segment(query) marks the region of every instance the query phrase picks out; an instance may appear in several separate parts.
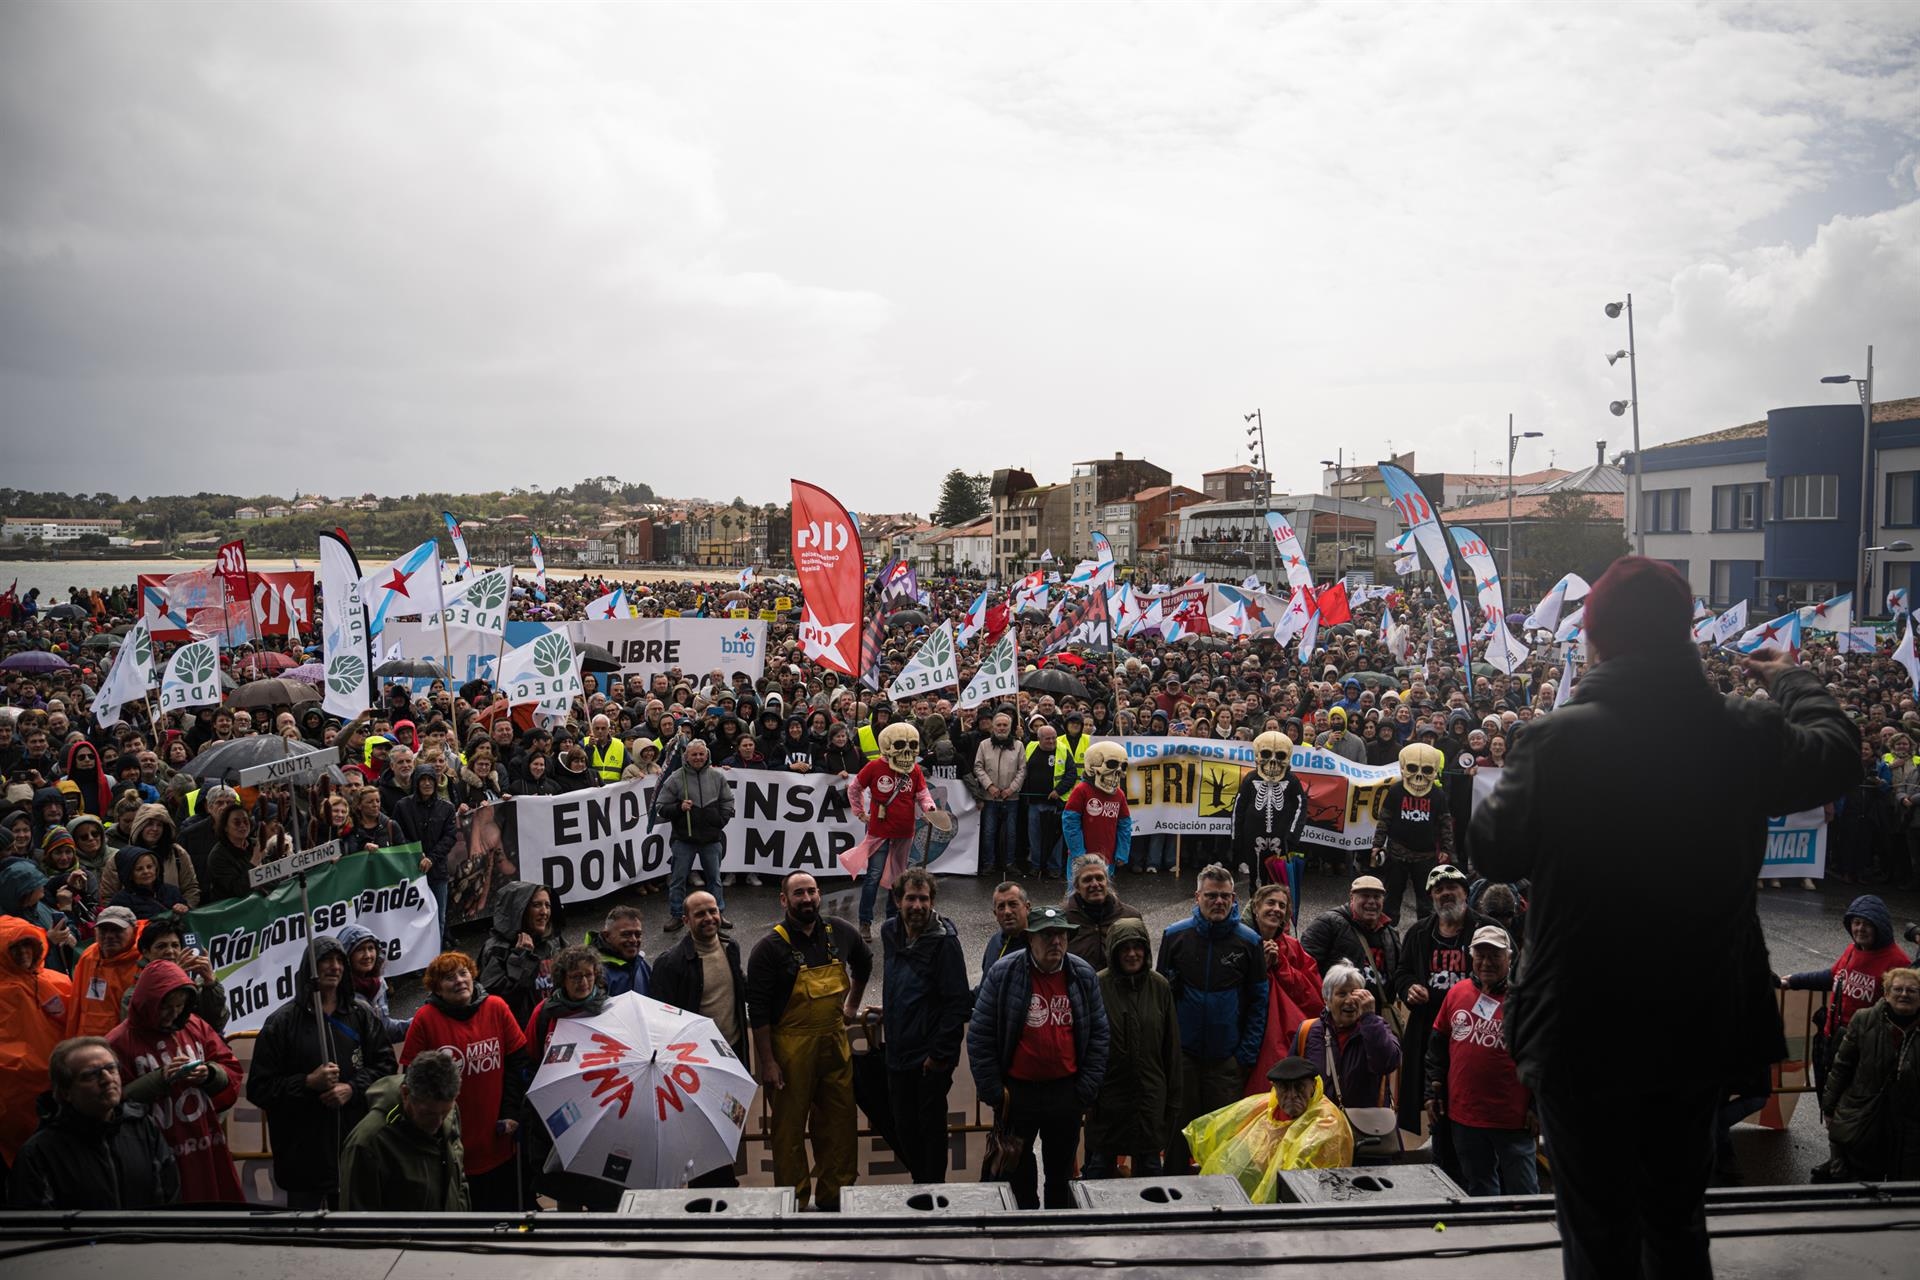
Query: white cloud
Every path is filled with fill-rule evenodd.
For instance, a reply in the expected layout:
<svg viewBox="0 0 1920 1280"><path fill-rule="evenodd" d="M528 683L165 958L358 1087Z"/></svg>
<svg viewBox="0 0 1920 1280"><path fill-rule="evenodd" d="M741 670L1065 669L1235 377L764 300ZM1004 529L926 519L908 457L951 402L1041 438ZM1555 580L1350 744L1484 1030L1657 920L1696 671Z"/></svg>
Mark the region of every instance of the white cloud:
<svg viewBox="0 0 1920 1280"><path fill-rule="evenodd" d="M15 159L0 192L0 416L13 483L48 487L465 488L616 472L663 489L781 497L789 474L824 479L858 507L926 509L946 468L1024 465L1057 480L1074 459L1121 450L1158 459L1184 480L1239 459L1239 413L1262 405L1282 482L1310 486L1321 454L1417 448L1423 466L1492 465L1510 412L1547 435L1518 464L1585 463L1597 438L1623 448L1627 427L1604 412L1627 382L1600 357L1626 337L1599 304L1635 291L1647 443L1752 419L1772 405L1820 398L1816 377L1875 341L1887 395L1919 390L1915 203L1826 222L1805 246L1751 243L1753 224L1857 177L1864 136L1900 161L1889 201L1911 201L1920 134L1919 22L1908 7L1025 6L82 6L14 5L0 55L0 153ZM214 438L220 472L188 475L183 437Z"/></svg>

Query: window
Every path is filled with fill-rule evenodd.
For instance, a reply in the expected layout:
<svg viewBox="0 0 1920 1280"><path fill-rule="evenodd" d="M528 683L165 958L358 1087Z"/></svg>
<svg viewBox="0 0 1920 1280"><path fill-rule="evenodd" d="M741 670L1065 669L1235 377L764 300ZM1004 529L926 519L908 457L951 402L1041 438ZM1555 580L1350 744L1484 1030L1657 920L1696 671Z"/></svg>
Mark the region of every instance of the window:
<svg viewBox="0 0 1920 1280"><path fill-rule="evenodd" d="M1649 533L1690 532L1690 489L1677 488L1647 492L1642 495L1642 527Z"/></svg>
<svg viewBox="0 0 1920 1280"><path fill-rule="evenodd" d="M1920 524L1916 519L1916 512L1920 510L1920 471L1888 473L1886 499L1883 523L1891 527L1915 527Z"/></svg>
<svg viewBox="0 0 1920 1280"><path fill-rule="evenodd" d="M1684 578L1688 578L1690 583L1690 561L1684 560L1667 559L1661 562L1672 568Z"/></svg>
<svg viewBox="0 0 1920 1280"><path fill-rule="evenodd" d="M1723 609L1728 606L1732 592L1732 573L1734 562L1715 560L1710 565L1709 605ZM1718 513L1718 495L1720 490L1716 488L1716 517Z"/></svg>
<svg viewBox="0 0 1920 1280"><path fill-rule="evenodd" d="M1782 477L1779 483L1780 518L1784 520L1837 520L1838 475L1822 474Z"/></svg>
<svg viewBox="0 0 1920 1280"><path fill-rule="evenodd" d="M1712 528L1716 531L1751 530L1760 528L1763 519L1765 483L1714 486L1713 491L1713 515Z"/></svg>

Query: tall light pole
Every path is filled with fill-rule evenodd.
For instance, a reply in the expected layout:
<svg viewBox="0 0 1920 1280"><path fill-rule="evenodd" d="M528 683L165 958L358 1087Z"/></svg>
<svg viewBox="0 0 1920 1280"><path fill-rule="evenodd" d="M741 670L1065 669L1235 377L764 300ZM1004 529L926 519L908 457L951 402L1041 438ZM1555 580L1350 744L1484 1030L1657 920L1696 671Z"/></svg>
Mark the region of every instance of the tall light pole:
<svg viewBox="0 0 1920 1280"><path fill-rule="evenodd" d="M1640 433L1637 385L1637 352L1634 336L1631 293L1627 293L1624 303L1612 302L1605 305L1605 314L1610 318L1618 318L1624 308L1627 321L1629 344L1624 353L1616 353L1608 356L1609 365L1613 364L1624 354L1628 360L1630 372L1630 398L1626 401L1612 401L1608 408L1616 418L1632 408L1632 442L1634 465L1631 480L1631 498L1636 554L1645 556L1644 513L1641 507L1643 460L1640 453Z"/></svg>
<svg viewBox="0 0 1920 1280"><path fill-rule="evenodd" d="M1339 491L1344 482L1344 445L1336 448L1336 460L1319 460L1322 468L1332 468L1335 474L1332 497L1335 503L1336 580L1343 578L1342 548L1340 541L1344 531L1343 524L1344 513L1341 504L1344 500Z"/></svg>
<svg viewBox="0 0 1920 1280"><path fill-rule="evenodd" d="M1512 579L1514 500L1513 465L1519 439L1542 438L1545 433L1532 431L1515 434L1513 427L1513 416L1510 412L1507 430L1507 480L1506 561L1502 573L1510 586Z"/></svg>
<svg viewBox="0 0 1920 1280"><path fill-rule="evenodd" d="M1264 427L1260 409L1256 408L1252 413L1243 415L1243 419L1253 424L1248 428L1249 448L1261 479L1263 527L1266 515L1272 512L1272 476L1268 466L1264 437ZM1277 581L1277 546L1270 533L1265 537L1269 567L1269 582Z"/></svg>
<svg viewBox="0 0 1920 1280"><path fill-rule="evenodd" d="M1866 377L1860 378L1849 375L1831 375L1820 379L1825 384L1858 384L1862 408L1863 431L1861 453L1861 502L1859 542L1861 556L1855 566L1860 575L1856 583L1856 609L1860 604L1859 596L1872 594L1870 542L1872 525L1871 464L1871 442L1873 362L1873 348L1870 344L1867 348Z"/></svg>

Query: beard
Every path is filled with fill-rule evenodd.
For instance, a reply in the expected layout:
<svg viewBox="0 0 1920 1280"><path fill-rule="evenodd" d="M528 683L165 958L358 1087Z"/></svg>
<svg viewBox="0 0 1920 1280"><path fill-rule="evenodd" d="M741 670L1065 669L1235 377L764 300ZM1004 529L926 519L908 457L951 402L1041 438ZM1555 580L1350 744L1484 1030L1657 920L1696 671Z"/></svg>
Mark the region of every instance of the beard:
<svg viewBox="0 0 1920 1280"><path fill-rule="evenodd" d="M810 924L818 919L820 912L819 906L816 902L795 903L788 911L796 921L803 924Z"/></svg>
<svg viewBox="0 0 1920 1280"><path fill-rule="evenodd" d="M1464 920L1466 913L1466 904L1462 902L1449 902L1446 906L1435 906L1435 914L1442 924L1452 928L1458 925Z"/></svg>

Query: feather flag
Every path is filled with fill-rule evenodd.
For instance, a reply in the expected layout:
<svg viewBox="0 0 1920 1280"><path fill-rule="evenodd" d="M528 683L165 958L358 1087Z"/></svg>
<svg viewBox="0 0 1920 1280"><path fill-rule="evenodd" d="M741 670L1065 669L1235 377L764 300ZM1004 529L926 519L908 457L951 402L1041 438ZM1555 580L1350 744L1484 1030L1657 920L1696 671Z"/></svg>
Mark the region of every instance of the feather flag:
<svg viewBox="0 0 1920 1280"><path fill-rule="evenodd" d="M1911 691L1916 697L1920 697L1920 658L1916 658L1912 616L1909 612L1902 640L1892 655L1894 661L1908 672Z"/></svg>
<svg viewBox="0 0 1920 1280"><path fill-rule="evenodd" d="M841 502L820 487L792 479L791 549L805 607L797 633L805 657L820 666L852 677L860 674L865 603L865 560L857 523Z"/></svg>
<svg viewBox="0 0 1920 1280"><path fill-rule="evenodd" d="M1408 533L1439 577L1443 594L1453 621L1459 662L1463 670L1469 667L1469 623L1443 526L1417 482L1403 468L1382 463L1378 469L1388 488L1391 501L1409 527Z"/></svg>
<svg viewBox="0 0 1920 1280"><path fill-rule="evenodd" d="M1282 568L1290 588L1313 587L1311 568L1307 563L1296 532L1284 516L1277 512L1269 512L1265 518L1279 554Z"/></svg>
<svg viewBox="0 0 1920 1280"><path fill-rule="evenodd" d="M1590 585L1578 573L1568 573L1559 580L1524 621L1525 630L1555 631L1558 627L1561 615L1566 605L1584 599L1590 590ZM1696 620L1706 615L1702 612L1695 612Z"/></svg>
<svg viewBox="0 0 1920 1280"><path fill-rule="evenodd" d="M472 570L471 558L461 524L450 511L443 511L443 519L458 559L458 574L463 578L471 574Z"/></svg>
<svg viewBox="0 0 1920 1280"><path fill-rule="evenodd" d="M542 545L538 534L529 534L532 563L535 571L534 584L534 594L542 603L547 600L546 584L547 585L545 562Z"/></svg>
<svg viewBox="0 0 1920 1280"><path fill-rule="evenodd" d="M1506 612L1501 581L1495 559L1487 543L1476 532L1463 526L1452 526L1448 530L1463 559L1473 574L1477 601L1482 609L1488 616L1504 620Z"/></svg>

